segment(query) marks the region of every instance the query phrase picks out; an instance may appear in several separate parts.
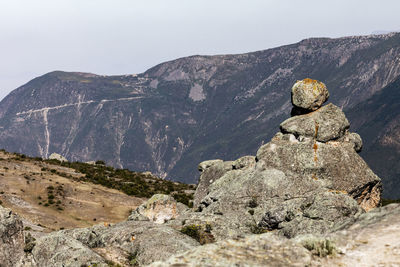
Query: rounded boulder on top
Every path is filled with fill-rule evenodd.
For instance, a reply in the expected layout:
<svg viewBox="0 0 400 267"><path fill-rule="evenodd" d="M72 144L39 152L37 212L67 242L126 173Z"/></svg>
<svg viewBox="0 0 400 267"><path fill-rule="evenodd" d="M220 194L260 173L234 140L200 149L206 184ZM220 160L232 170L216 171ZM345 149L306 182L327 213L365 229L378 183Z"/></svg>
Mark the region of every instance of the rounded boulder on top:
<svg viewBox="0 0 400 267"><path fill-rule="evenodd" d="M325 84L319 81L307 78L296 82L292 88L291 92L292 98L291 96L292 104L296 107L308 111L314 111L321 107L323 103L327 101L329 97L329 93Z"/></svg>

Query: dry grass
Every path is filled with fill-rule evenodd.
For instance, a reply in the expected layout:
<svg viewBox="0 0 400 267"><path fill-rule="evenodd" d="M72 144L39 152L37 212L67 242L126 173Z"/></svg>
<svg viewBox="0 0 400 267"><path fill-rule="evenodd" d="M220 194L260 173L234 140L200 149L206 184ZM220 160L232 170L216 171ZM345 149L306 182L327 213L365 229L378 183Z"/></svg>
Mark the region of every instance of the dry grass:
<svg viewBox="0 0 400 267"><path fill-rule="evenodd" d="M10 208L15 212L25 219L37 225L41 225L48 231L57 230L61 228L86 227L103 222L108 223L113 223L124 220L128 217L130 211L142 203L144 199L126 195L119 191L79 180L84 175L72 169L39 161L29 160L16 160L14 155L6 152L0 152L0 198L2 206ZM70 175L72 177L66 178L58 175L57 172ZM57 170L53 172L49 170Z"/></svg>

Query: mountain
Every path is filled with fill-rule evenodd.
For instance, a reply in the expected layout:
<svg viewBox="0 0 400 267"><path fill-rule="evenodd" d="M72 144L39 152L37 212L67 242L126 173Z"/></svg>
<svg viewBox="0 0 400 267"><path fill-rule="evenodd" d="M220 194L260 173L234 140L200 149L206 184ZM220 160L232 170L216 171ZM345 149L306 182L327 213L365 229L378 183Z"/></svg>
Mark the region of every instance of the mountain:
<svg viewBox="0 0 400 267"><path fill-rule="evenodd" d="M363 138L364 144L363 152L361 154L375 172L382 177L391 178L385 180L385 195L399 197L400 181L400 163L399 165L400 154L400 77L369 99L349 110L349 119L354 122L356 128Z"/></svg>
<svg viewBox="0 0 400 267"><path fill-rule="evenodd" d="M139 75L105 76L83 73L52 72L31 81L10 93L0 104L0 147L34 156L48 157L53 152L61 154L71 161L87 161L100 159L116 167L127 168L137 171L150 171L158 176L186 182L195 182L197 178L196 167L199 162L212 158L230 160L249 154L254 154L259 146L268 141L277 130L280 122L289 117L291 107L289 96L291 87L295 81L308 77L322 81L326 84L332 96L329 101L347 111L367 102L400 76L400 33L392 33L385 35L357 36L334 39L324 38L311 38L295 44L240 55L192 56L160 64ZM377 171L386 185L397 178L391 174L386 177ZM382 161L386 158L373 159L371 150L365 149L364 156L375 162ZM385 197L400 197L400 193L393 192ZM356 126L351 131L356 131L362 133ZM363 126L351 120L352 125ZM374 120L370 115L366 120Z"/></svg>

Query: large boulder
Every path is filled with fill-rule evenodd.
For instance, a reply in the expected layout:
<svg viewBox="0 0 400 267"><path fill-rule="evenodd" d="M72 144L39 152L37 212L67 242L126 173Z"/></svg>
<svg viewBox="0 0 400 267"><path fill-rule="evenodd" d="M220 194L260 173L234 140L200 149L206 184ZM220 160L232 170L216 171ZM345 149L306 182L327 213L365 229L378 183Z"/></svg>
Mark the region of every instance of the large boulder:
<svg viewBox="0 0 400 267"><path fill-rule="evenodd" d="M6 267L10 266L11 267L15 266L23 256L24 254L23 250L25 243L24 243L23 224L20 218L14 213L9 209L4 208L0 205L0 266Z"/></svg>
<svg viewBox="0 0 400 267"><path fill-rule="evenodd" d="M350 125L345 115L341 109L331 103L313 112L306 114L292 117L282 122L280 126L283 133L290 133L296 136L302 136L316 139L318 141L323 142L338 139L345 134Z"/></svg>
<svg viewBox="0 0 400 267"><path fill-rule="evenodd" d="M177 227L184 227L188 225L197 225L205 228L207 224L210 225L210 231L216 240L239 237L246 234L259 233L266 231L275 231L279 234L289 237L293 237L299 234L318 232L322 233L329 232L336 224L344 222L362 211L355 199L345 192L333 189L330 182L320 179L316 179L312 176L301 176L290 170L283 171L269 166L265 161L259 160L254 166L246 169L231 169L209 186L207 195L194 207L198 212L188 213L169 223Z"/></svg>
<svg viewBox="0 0 400 267"><path fill-rule="evenodd" d="M292 88L292 104L296 107L305 110L309 111L313 111L321 107L324 102L326 102L329 97L329 93L324 83L307 78L296 82Z"/></svg>
<svg viewBox="0 0 400 267"><path fill-rule="evenodd" d="M36 240L36 244L33 249L32 253L34 260L34 266L74 266L78 267L85 266L108 266L102 257L77 240L65 235L61 232L55 232L40 238Z"/></svg>
<svg viewBox="0 0 400 267"><path fill-rule="evenodd" d="M327 189L342 192L348 194L357 200L361 207L367 210L377 207L380 202L380 196L382 188L380 180L356 152L353 142L347 141L332 141L325 143L315 141L309 138L295 138L294 135L278 133L270 142L260 147L257 153L257 160L268 166L282 171L286 173L295 173L300 182L308 179L312 179L322 182Z"/></svg>
<svg viewBox="0 0 400 267"><path fill-rule="evenodd" d="M183 204L178 202L170 195L159 194L154 195L148 200L133 211L128 220L137 220L135 221L148 220L152 221L158 224L162 224L166 222L179 216L179 214L185 212L188 208Z"/></svg>

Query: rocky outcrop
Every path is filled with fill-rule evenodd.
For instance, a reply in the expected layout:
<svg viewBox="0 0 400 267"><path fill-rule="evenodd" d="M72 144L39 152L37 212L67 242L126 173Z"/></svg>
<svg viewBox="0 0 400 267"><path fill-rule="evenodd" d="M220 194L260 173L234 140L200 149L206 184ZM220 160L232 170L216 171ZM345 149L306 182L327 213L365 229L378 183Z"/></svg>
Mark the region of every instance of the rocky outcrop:
<svg viewBox="0 0 400 267"><path fill-rule="evenodd" d="M214 244L210 244L194 249L173 257L164 262L156 262L150 265L152 267L180 266L241 266L309 266L312 261L312 256L310 252L302 246L294 242L283 239L267 234L255 235L244 238L221 241Z"/></svg>
<svg viewBox="0 0 400 267"><path fill-rule="evenodd" d="M200 163L199 168L201 175L194 199L194 207L197 212L184 214L169 224L175 227L182 225L211 225L211 232L217 241L257 232L272 231L289 238L308 233L326 233L360 213L373 209L380 204L381 182L357 153L363 144L359 135L348 132L349 124L343 112L331 103L312 112L292 117L281 124L281 131L268 143L260 147L255 157L247 156L234 161L225 162L217 160ZM314 103L321 97L317 93Z"/></svg>
<svg viewBox="0 0 400 267"><path fill-rule="evenodd" d="M62 162L67 162L68 160L64 157L61 155L56 153L52 153L49 157L49 159L53 159L58 160Z"/></svg>
<svg viewBox="0 0 400 267"><path fill-rule="evenodd" d="M92 266L110 266L110 263L117 264L124 266L141 266L157 261L164 260L173 255L186 251L199 245L195 240L169 227L161 225L148 221L128 221L112 225L107 224L101 225L97 225L90 228L72 229L53 232L37 239L32 249L26 252L23 259L16 258L19 254L9 248L9 259L18 259L21 266ZM20 251L23 255L23 244L15 244ZM16 266L11 264L4 262L5 266Z"/></svg>
<svg viewBox="0 0 400 267"><path fill-rule="evenodd" d="M77 240L68 236L62 234L62 232L56 232L38 239L35 246L32 251L33 259L34 259L33 266L73 266L79 267L83 265L88 266L107 266L105 259Z"/></svg>
<svg viewBox="0 0 400 267"><path fill-rule="evenodd" d="M24 242L23 227L22 222L18 216L9 209L4 208L0 205L0 266L9 267L17 266L16 265L22 257L24 253L23 249L25 244Z"/></svg>
<svg viewBox="0 0 400 267"><path fill-rule="evenodd" d="M400 261L400 204L392 204L385 207L375 209L367 213L359 214L338 227L331 233L324 235L312 234L302 235L290 240L268 233L225 240L195 248L174 256L163 262L155 262L149 266L156 267L179 266L347 266L364 266L368 267L379 266L397 266Z"/></svg>

